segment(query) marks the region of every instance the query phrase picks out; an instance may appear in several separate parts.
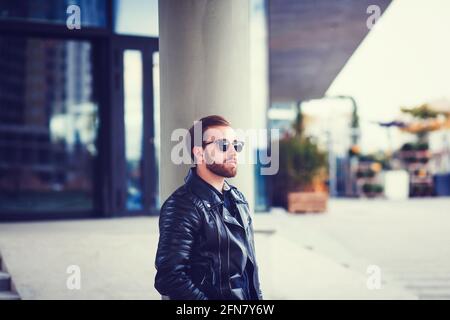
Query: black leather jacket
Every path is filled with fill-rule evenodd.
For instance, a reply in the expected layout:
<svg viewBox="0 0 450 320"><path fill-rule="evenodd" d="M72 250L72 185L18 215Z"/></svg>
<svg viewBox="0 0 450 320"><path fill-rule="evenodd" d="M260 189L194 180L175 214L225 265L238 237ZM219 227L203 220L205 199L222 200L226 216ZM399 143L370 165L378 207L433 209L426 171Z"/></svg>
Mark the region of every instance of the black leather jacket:
<svg viewBox="0 0 450 320"><path fill-rule="evenodd" d="M252 219L250 215L248 203L242 193L235 187L225 182L224 190L230 189L231 196L245 225L245 231L240 224L227 210L223 210L224 204L220 197L194 172L195 168L191 168L183 186L177 189L164 203L161 209L159 221L160 234L155 264L157 271L155 279L155 287L160 294L176 300L207 299L219 300L223 299L238 300L244 298L242 289L238 281L241 276L234 266L241 264L244 266L247 261L236 261L236 259L243 260L243 256L250 258L253 266L253 271L250 282L256 293L257 299L262 299L255 253ZM236 240L232 235L230 230L239 230L243 231L246 242L230 246L230 238ZM233 252L239 248L247 251L244 255L240 252Z"/></svg>

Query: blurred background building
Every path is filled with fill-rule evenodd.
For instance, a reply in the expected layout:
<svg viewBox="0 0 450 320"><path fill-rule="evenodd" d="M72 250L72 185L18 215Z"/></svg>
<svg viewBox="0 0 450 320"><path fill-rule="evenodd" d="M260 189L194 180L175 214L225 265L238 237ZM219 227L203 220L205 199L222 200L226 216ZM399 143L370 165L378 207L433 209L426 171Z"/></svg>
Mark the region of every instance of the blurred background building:
<svg viewBox="0 0 450 320"><path fill-rule="evenodd" d="M200 39L188 35L195 34L202 6L187 14L181 4L158 7L158 0L31 0L0 1L0 219L96 217L158 214L159 207L169 191L182 182L181 169L167 163L170 134L173 128L189 126L191 121L208 111L221 112L239 125L241 120L248 128L280 129L282 138L294 134L293 124L301 111L305 133L326 153L327 163L323 184L330 195L351 197L385 195L388 171L402 171L408 174L408 195L448 195L449 151L447 126L439 119L448 114L447 93L441 76L449 65L428 63L428 68L418 70L416 86L422 89L403 99L412 83L402 84L412 61L402 66L401 48L386 53L396 40L387 34L398 32L403 48L414 47L422 40L442 58L448 48L441 46L444 20L440 15L421 32L412 23L421 11L419 3L404 1L254 0L231 2L235 20L248 13L249 19L241 23L241 30L228 30L220 24ZM230 93L219 98L236 106L226 109L214 100L215 92L206 89L196 108L181 90L198 71L197 61L158 55L161 46L174 55L194 52L216 67L201 71L222 81L215 89ZM267 211L276 204L271 177L261 175L259 161L238 180L256 211ZM416 131L410 128L415 120L400 112L401 107L413 108L431 101L428 108L440 110L434 119L444 131L432 130L415 155ZM66 12L70 4L80 7L81 29L69 29L66 24L73 12ZM218 21L227 21L223 10L229 4L221 3L206 13ZM270 148L269 141L260 141L249 151L255 155ZM436 1L423 12L425 18L441 11ZM227 100L239 86L230 79L249 82L248 87ZM434 87L425 85L430 74L437 76ZM240 43L237 34L246 32L248 43ZM239 74L222 76L213 73L229 70ZM166 64L167 74L160 75L160 64ZM425 55L418 46L419 58L424 64ZM248 66L248 73L238 73L242 65ZM177 21L187 27L181 32L178 27Z"/></svg>

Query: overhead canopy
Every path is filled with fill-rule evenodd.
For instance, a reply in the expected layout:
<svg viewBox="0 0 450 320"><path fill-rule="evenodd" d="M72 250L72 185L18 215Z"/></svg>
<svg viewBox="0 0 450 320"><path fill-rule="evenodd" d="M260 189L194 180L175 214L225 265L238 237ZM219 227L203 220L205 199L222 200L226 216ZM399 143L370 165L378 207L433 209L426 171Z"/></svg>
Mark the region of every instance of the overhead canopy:
<svg viewBox="0 0 450 320"><path fill-rule="evenodd" d="M392 1L386 0L269 0L269 44L270 66L270 92L272 101L294 101L322 98L332 82L369 31L367 21L371 14L366 12L369 5L378 5L382 13Z"/></svg>

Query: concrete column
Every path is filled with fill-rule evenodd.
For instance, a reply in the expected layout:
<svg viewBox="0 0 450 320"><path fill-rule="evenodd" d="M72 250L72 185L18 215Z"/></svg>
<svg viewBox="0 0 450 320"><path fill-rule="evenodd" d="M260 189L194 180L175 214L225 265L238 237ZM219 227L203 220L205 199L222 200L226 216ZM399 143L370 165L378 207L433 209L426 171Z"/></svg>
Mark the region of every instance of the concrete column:
<svg viewBox="0 0 450 320"><path fill-rule="evenodd" d="M249 1L245 0L159 0L159 30L161 101L160 99L161 133L160 185L162 203L182 183L189 166L173 164L170 157L171 151L176 142L171 142L171 134L175 128L189 128L195 120L207 115L216 114L222 115L232 123L233 127L245 130L252 127L252 116L250 102L250 44ZM251 210L254 210L254 164L239 164L238 177L228 180L243 192L250 204Z"/></svg>

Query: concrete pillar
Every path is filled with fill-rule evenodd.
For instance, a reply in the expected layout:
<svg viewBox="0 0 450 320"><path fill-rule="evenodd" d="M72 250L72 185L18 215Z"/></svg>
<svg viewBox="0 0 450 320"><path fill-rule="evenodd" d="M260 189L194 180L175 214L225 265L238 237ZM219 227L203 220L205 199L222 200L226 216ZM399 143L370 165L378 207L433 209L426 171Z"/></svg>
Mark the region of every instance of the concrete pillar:
<svg viewBox="0 0 450 320"><path fill-rule="evenodd" d="M159 0L159 33L161 100L160 99L161 135L160 181L161 203L182 183L189 166L173 164L170 157L171 151L176 142L171 142L171 134L175 128L189 128L195 120L207 115L216 114L222 115L232 123L233 127L245 130L252 127L252 115L250 103L250 42L249 1L245 0ZM228 180L243 192L250 204L251 210L254 210L254 164L239 164L238 177Z"/></svg>

